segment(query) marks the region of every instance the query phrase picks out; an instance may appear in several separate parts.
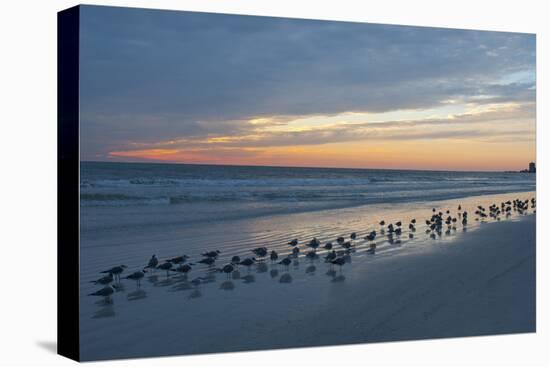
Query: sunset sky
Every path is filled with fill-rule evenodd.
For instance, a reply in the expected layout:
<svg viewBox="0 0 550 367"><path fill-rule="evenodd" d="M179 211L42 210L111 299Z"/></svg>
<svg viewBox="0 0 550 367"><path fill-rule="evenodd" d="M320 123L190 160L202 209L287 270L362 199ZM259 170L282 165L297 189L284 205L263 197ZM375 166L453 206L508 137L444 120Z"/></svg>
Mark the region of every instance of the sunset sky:
<svg viewBox="0 0 550 367"><path fill-rule="evenodd" d="M535 159L535 35L524 34L334 22L84 6L81 14L81 160L333 167L472 170L519 170Z"/></svg>

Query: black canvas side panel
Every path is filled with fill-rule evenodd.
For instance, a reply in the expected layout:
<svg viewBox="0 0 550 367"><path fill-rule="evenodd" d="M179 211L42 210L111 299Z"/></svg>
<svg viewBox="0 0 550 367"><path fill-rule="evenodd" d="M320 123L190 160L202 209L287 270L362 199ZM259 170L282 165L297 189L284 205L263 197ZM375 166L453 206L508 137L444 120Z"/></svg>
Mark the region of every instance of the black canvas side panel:
<svg viewBox="0 0 550 367"><path fill-rule="evenodd" d="M57 133L58 143L58 226L58 247L57 251L58 269L57 309L58 315L58 354L76 360L80 359L79 332L79 7L74 7L58 13L58 128Z"/></svg>

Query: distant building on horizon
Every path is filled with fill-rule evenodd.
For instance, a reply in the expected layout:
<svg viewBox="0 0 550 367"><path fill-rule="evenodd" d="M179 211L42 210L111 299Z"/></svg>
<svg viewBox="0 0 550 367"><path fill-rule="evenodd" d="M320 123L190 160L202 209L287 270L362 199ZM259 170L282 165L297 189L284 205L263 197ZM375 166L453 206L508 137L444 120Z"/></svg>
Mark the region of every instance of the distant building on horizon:
<svg viewBox="0 0 550 367"><path fill-rule="evenodd" d="M534 162L530 162L528 168L529 169L524 169L518 172L523 173L536 173L536 166Z"/></svg>

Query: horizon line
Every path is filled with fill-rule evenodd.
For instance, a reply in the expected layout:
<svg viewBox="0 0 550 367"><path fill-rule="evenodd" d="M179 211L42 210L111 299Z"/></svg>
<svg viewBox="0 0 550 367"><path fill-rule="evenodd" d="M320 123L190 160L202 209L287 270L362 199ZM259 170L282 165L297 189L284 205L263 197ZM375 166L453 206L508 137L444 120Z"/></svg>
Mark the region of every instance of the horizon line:
<svg viewBox="0 0 550 367"><path fill-rule="evenodd" d="M150 161L120 161L82 160L80 158L79 163L113 163L136 164L170 165L182 165L205 166L251 167L282 168L320 169L361 170L410 171L439 172L477 172L484 173L482 172L491 173L522 173L521 169L517 170L483 170L437 169L407 168L380 168L358 167L337 167L325 166L321 167L317 166L296 166L274 165L268 165L234 164L212 163L194 163L174 162L162 161L164 162ZM530 163L537 163L535 162L527 162Z"/></svg>

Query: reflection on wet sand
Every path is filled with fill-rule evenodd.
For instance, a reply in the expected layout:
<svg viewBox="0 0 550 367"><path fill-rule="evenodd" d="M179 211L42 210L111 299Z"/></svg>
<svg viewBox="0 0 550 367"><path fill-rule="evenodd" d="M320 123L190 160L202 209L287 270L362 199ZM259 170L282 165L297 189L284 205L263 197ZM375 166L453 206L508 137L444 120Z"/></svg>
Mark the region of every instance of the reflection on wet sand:
<svg viewBox="0 0 550 367"><path fill-rule="evenodd" d="M223 290L230 290L230 291L235 289L235 286L233 282L234 281L228 280L221 283L219 288Z"/></svg>
<svg viewBox="0 0 550 367"><path fill-rule="evenodd" d="M293 278L292 277L289 273L286 273L282 275L279 280L280 283L292 283Z"/></svg>
<svg viewBox="0 0 550 367"><path fill-rule="evenodd" d="M133 301L143 299L147 297L147 293L142 289L138 289L134 291L127 294L127 300L129 301Z"/></svg>

